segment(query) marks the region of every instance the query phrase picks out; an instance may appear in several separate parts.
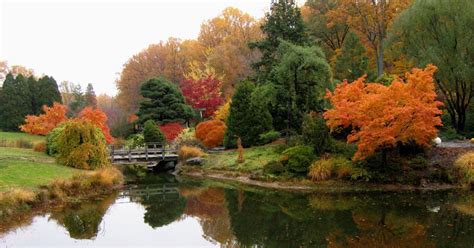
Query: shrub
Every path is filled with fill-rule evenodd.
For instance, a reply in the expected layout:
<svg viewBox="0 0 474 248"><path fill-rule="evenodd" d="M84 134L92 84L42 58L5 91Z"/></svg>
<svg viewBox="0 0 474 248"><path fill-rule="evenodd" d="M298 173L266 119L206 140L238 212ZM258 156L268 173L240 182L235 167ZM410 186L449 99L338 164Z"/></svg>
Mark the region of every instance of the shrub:
<svg viewBox="0 0 474 248"><path fill-rule="evenodd" d="M322 181L331 178L334 165L333 166L333 161L332 161L328 159L322 159L320 160L314 161L310 167L308 175L313 181Z"/></svg>
<svg viewBox="0 0 474 248"><path fill-rule="evenodd" d="M368 182L371 178L370 174L365 169L361 168L353 168L351 172L351 180L356 181L363 181Z"/></svg>
<svg viewBox="0 0 474 248"><path fill-rule="evenodd" d="M292 172L300 174L305 174L308 172L308 168L315 157L313 148L308 146L295 146L283 151L282 155L283 155L282 161L286 163L289 170Z"/></svg>
<svg viewBox="0 0 474 248"><path fill-rule="evenodd" d="M33 146L33 150L37 152L46 152L46 142L39 142L37 143Z"/></svg>
<svg viewBox="0 0 474 248"><path fill-rule="evenodd" d="M178 155L181 160L186 160L190 158L197 157L203 157L207 156L207 154L197 147L185 146L181 146L178 152Z"/></svg>
<svg viewBox="0 0 474 248"><path fill-rule="evenodd" d="M357 146L355 144L351 144L346 142L333 139L332 139L330 143L330 149L331 153L336 154L342 155L344 157L348 159L351 159L354 155L357 150Z"/></svg>
<svg viewBox="0 0 474 248"><path fill-rule="evenodd" d="M129 137L126 142L126 146L133 149L133 148L144 147L145 143L144 136L143 134L134 134Z"/></svg>
<svg viewBox="0 0 474 248"><path fill-rule="evenodd" d="M110 133L110 131L107 122L108 118L106 114L101 110L97 108L93 108L89 106L90 107L85 107L78 115L79 119L81 120L90 122L101 130L106 140L107 144L111 144L112 143L114 139Z"/></svg>
<svg viewBox="0 0 474 248"><path fill-rule="evenodd" d="M205 146L212 148L213 147L219 146L223 144L224 136L226 130L226 126L225 123L219 120L211 120L203 122L202 122L197 125L195 134L197 139L201 140Z"/></svg>
<svg viewBox="0 0 474 248"><path fill-rule="evenodd" d="M55 128L61 123L67 120L66 114L67 112L67 107L59 103L55 102L52 107L48 107L47 105L43 105L42 109L43 109L44 114L36 116L32 115L27 115L25 119L25 124L20 126L21 131L31 134L38 135L46 135Z"/></svg>
<svg viewBox="0 0 474 248"><path fill-rule="evenodd" d="M305 115L303 119L302 130L302 134L305 144L313 147L317 155L321 155L324 152L330 150L331 139L328 127L326 125L325 121L322 116L315 112L310 113Z"/></svg>
<svg viewBox="0 0 474 248"><path fill-rule="evenodd" d="M183 128L180 123L175 122L171 122L160 126L160 130L164 133L165 136L167 141L170 142L175 140L181 132L182 132Z"/></svg>
<svg viewBox="0 0 474 248"><path fill-rule="evenodd" d="M462 182L466 183L468 185L474 186L474 152L469 152L459 157L454 163L454 167L458 172L458 176Z"/></svg>
<svg viewBox="0 0 474 248"><path fill-rule="evenodd" d="M61 164L72 167L83 169L95 169L109 165L108 154L105 138L101 130L91 123L86 121L70 121L65 123L64 128L57 138L58 154L58 160Z"/></svg>
<svg viewBox="0 0 474 248"><path fill-rule="evenodd" d="M279 175L284 172L285 172L285 168L283 164L279 161L271 161L266 164L265 164L263 168L263 172L269 174Z"/></svg>
<svg viewBox="0 0 474 248"><path fill-rule="evenodd" d="M57 139L59 135L64 129L64 124L61 124L50 132L46 137L46 153L51 156L56 156L58 153L58 146Z"/></svg>
<svg viewBox="0 0 474 248"><path fill-rule="evenodd" d="M159 129L154 120L147 120L144 125L143 136L144 134L144 142L147 143L164 143L165 141L165 137L161 130Z"/></svg>
<svg viewBox="0 0 474 248"><path fill-rule="evenodd" d="M280 138L280 133L278 131L272 130L270 131L259 135L259 137L261 144L267 144L272 142Z"/></svg>
<svg viewBox="0 0 474 248"><path fill-rule="evenodd" d="M334 157L330 159L333 164L334 171L337 176L338 179L341 179L349 177L352 175L353 168L352 163L351 161L344 157L341 157L337 156L339 157Z"/></svg>

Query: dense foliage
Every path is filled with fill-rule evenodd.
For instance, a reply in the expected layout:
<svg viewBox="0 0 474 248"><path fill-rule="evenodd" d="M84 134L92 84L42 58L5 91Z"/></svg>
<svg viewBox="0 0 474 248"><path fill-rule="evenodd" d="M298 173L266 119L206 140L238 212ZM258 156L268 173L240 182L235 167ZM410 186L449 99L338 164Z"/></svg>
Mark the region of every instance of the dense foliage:
<svg viewBox="0 0 474 248"><path fill-rule="evenodd" d="M110 133L109 128L107 124L107 120L108 118L104 112L99 109L94 109L91 107L86 107L79 113L78 118L81 120L90 122L101 130L108 144L112 143L114 139Z"/></svg>
<svg viewBox="0 0 474 248"><path fill-rule="evenodd" d="M183 128L181 124L176 122L170 122L172 123L167 123L159 127L162 132L164 135L167 141L170 141L168 142L175 140L178 136L183 130Z"/></svg>
<svg viewBox="0 0 474 248"><path fill-rule="evenodd" d="M474 26L474 2L470 0L445 1L441 0L417 0L410 8L399 16L394 24L394 30L391 42L401 46L401 50L417 63L421 67L431 64L437 65L436 81L438 88L441 92L445 102L445 106L449 113L452 124L459 131L464 131L466 122L467 111L474 95L474 30L470 27Z"/></svg>
<svg viewBox="0 0 474 248"><path fill-rule="evenodd" d="M336 59L333 72L334 72L334 77L340 80L344 80L353 81L367 73L368 75L368 70L369 62L365 48L362 44L360 40L357 35L351 32L347 35L345 39L342 47L338 54L336 55Z"/></svg>
<svg viewBox="0 0 474 248"><path fill-rule="evenodd" d="M314 148L315 154L320 155L327 151L331 149L331 138L328 127L326 125L325 121L321 115L315 112L310 113L305 115L303 119L302 130L302 134L305 144Z"/></svg>
<svg viewBox="0 0 474 248"><path fill-rule="evenodd" d="M155 121L151 120L149 120L145 122L143 131L144 141L146 143L164 143L166 139L162 131L160 130Z"/></svg>
<svg viewBox="0 0 474 248"><path fill-rule="evenodd" d="M45 113L37 116L33 115L27 115L25 120L25 124L20 126L21 131L31 134L38 135L46 135L55 128L61 123L67 120L67 116L66 115L67 111L67 107L59 103L55 102L51 108L46 105L43 106L43 112Z"/></svg>
<svg viewBox="0 0 474 248"><path fill-rule="evenodd" d="M190 106L186 105L184 98L179 88L174 84L162 78L153 78L144 83L141 88L141 94L145 98L140 104L140 108L137 114L139 118L139 123L144 123L148 120L152 120L164 123L180 121L187 121L193 116L193 112Z"/></svg>
<svg viewBox="0 0 474 248"><path fill-rule="evenodd" d="M203 111L203 117L206 118L211 117L217 109L223 102L221 95L221 90L222 82L214 76L210 75L208 77L202 78L196 80L192 78L181 81L181 89L185 98L187 103L191 105L194 109Z"/></svg>
<svg viewBox="0 0 474 248"><path fill-rule="evenodd" d="M365 83L365 78L363 77L351 83L344 82L338 85L334 93L328 93L328 97L334 107L323 114L331 131L340 128L351 128L352 132L346 137L349 142L357 143L359 147L353 159L363 159L377 152L393 148L400 144L408 144L412 142L423 147L431 146L432 139L436 137L438 131L437 127L442 125L440 117L441 111L439 107L443 104L437 101L433 76L436 70L436 66L430 65L425 69L414 69L405 75L405 80L397 79L389 86L373 83Z"/></svg>
<svg viewBox="0 0 474 248"><path fill-rule="evenodd" d="M66 122L61 132L57 138L58 162L64 165L81 169L95 169L109 165L108 154L105 138L101 130L91 123L86 121L71 121Z"/></svg>
<svg viewBox="0 0 474 248"><path fill-rule="evenodd" d="M224 139L224 143L225 147L235 147L237 138L241 137L243 147L248 147L257 144L259 141L259 135L272 129L272 118L266 106L256 97L251 97L255 89L255 85L250 82L243 82L238 87L232 99L229 116L227 119L227 128Z"/></svg>
<svg viewBox="0 0 474 248"><path fill-rule="evenodd" d="M15 131L19 130L19 126L24 123L25 116L30 115L39 115L44 105L51 107L55 101L56 102L61 103L61 98L56 81L52 77L44 76L38 80L33 76L26 77L22 74L14 75L10 73L6 75L6 76L2 86L0 89L0 130L9 131Z"/></svg>
<svg viewBox="0 0 474 248"><path fill-rule="evenodd" d="M203 122L197 124L195 134L197 139L199 139L206 146L210 148L216 147L222 145L224 140L224 135L226 131L226 127L225 123L219 120L211 120Z"/></svg>
<svg viewBox="0 0 474 248"><path fill-rule="evenodd" d="M286 149L282 154L283 156L282 161L289 171L297 174L306 175L309 169L309 167L315 158L314 151L313 147L308 146L304 146L296 146Z"/></svg>

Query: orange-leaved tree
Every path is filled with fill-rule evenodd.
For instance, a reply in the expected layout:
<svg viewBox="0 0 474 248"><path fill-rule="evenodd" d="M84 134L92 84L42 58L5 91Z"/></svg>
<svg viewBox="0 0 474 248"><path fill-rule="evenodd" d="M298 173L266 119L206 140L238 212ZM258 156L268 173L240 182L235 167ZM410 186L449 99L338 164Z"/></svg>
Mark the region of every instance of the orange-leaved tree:
<svg viewBox="0 0 474 248"><path fill-rule="evenodd" d="M21 131L31 134L38 135L46 135L58 125L63 122L67 120L67 115L66 117L67 110L66 106L56 102L54 102L52 107L49 107L46 105L43 106L43 112L45 113L37 116L31 115L26 116L25 124L20 126Z"/></svg>
<svg viewBox="0 0 474 248"><path fill-rule="evenodd" d="M327 125L333 130L340 128L351 128L352 132L347 137L348 142L357 143L358 149L353 159L363 159L379 151L383 152L393 148L400 144L406 144L413 142L422 147L428 147L437 134L437 127L442 125L440 115L442 111L438 108L443 104L437 101L433 76L437 68L433 65L429 65L424 69L414 69L405 75L405 79L395 79L389 87L376 83L366 83L364 76L351 83L346 81L338 85L333 93L328 92L327 96L334 108L324 112L324 117L327 121Z"/></svg>
<svg viewBox="0 0 474 248"><path fill-rule="evenodd" d="M199 123L196 127L196 133L195 131L196 138L202 141L204 145L211 148L214 147L221 146L223 143L225 131L227 127L226 127L225 123L219 120L210 120L203 122Z"/></svg>
<svg viewBox="0 0 474 248"><path fill-rule="evenodd" d="M99 109L95 109L91 107L86 107L79 113L78 118L81 120L88 121L95 125L97 127L101 129L105 137L106 141L108 144L112 143L114 139L110 133L109 126L108 128L107 121L108 117L107 116L103 111Z"/></svg>

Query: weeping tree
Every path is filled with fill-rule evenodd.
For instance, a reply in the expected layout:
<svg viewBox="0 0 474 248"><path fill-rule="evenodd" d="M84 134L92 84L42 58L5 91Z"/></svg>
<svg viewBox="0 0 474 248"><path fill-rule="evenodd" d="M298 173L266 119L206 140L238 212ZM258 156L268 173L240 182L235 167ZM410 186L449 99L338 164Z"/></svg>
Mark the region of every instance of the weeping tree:
<svg viewBox="0 0 474 248"><path fill-rule="evenodd" d="M453 126L459 133L465 129L467 109L473 98L474 70L474 0L416 0L412 6L400 15L394 24L389 43L401 43L403 52L410 57L421 67L431 63L437 66L436 81L438 88L442 94Z"/></svg>
<svg viewBox="0 0 474 248"><path fill-rule="evenodd" d="M330 67L326 60L325 55L319 47L311 46L308 47L295 45L282 40L278 50L280 59L274 68L272 72L275 78L276 98L278 100L271 104L271 110L275 129L288 131L292 130L299 131L301 127L302 119L305 113L312 111L322 111L325 106L324 96L327 88L332 89L332 76Z"/></svg>

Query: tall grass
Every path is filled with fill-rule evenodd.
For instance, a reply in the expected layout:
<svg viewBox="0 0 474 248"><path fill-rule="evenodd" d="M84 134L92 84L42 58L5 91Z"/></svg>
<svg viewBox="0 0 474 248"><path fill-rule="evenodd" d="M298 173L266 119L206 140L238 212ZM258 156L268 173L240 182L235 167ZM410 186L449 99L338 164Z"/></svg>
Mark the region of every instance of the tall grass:
<svg viewBox="0 0 474 248"><path fill-rule="evenodd" d="M454 163L454 167L457 171L458 172L458 176L462 182L474 189L474 152L469 152L459 157Z"/></svg>

